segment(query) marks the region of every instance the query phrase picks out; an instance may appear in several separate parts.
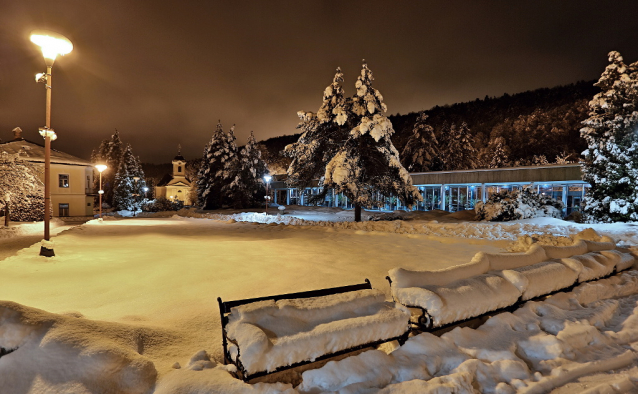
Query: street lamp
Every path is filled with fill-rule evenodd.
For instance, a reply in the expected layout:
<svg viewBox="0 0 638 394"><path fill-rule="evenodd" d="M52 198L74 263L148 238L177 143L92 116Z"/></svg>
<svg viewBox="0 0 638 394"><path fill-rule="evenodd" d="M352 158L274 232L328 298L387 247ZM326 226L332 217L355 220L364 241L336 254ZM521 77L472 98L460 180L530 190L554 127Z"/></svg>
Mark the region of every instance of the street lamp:
<svg viewBox="0 0 638 394"><path fill-rule="evenodd" d="M51 141L55 140L57 137L50 124L51 108L52 67L55 60L58 55L65 55L71 52L73 48L72 43L66 37L54 32L43 30L34 30L30 36L30 40L41 48L47 69L45 73L36 74L36 81L45 83L46 93L46 122L44 127L39 130L45 141L45 171L44 175L45 179L44 204L44 241L40 251L40 256L50 257L54 256L53 244L49 242L50 238L49 223L50 225L50 163Z"/></svg>
<svg viewBox="0 0 638 394"><path fill-rule="evenodd" d="M98 190L99 198L99 218L102 219L102 195L104 194L104 190L102 188L102 172L106 170L108 168L106 165L102 164L97 164L99 165L95 165L95 167L99 172L99 192Z"/></svg>
<svg viewBox="0 0 638 394"><path fill-rule="evenodd" d="M266 182L266 198L265 196L266 202L266 215L268 211L268 204L270 199L269 190L269 184L272 178L270 175L266 175L265 174L264 179Z"/></svg>

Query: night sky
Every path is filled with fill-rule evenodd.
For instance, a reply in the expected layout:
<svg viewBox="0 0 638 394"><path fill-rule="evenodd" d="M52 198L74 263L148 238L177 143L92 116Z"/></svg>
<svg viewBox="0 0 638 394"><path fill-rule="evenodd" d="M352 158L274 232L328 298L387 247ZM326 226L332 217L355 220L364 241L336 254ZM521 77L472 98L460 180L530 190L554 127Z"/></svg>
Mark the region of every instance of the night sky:
<svg viewBox="0 0 638 394"><path fill-rule="evenodd" d="M243 145L251 129L258 140L296 132L298 110L318 111L324 88L330 84L338 65L344 70L346 94L352 95L362 59L366 59L391 114L412 112L445 104L598 78L606 65L608 51L619 50L627 62L638 61L638 2L632 1L312 1L285 1L101 0L59 1L0 0L0 139L12 139L11 129L20 125L26 139L41 141L36 129L44 125L45 85L35 83L33 75L46 69L39 48L28 40L31 29L50 29L65 35L75 44L73 53L57 59L53 69L53 97L52 126L59 136L52 147L88 159L92 150L117 129L144 162L170 162L180 143L186 159L200 157L219 118L226 129L235 123L238 144Z"/></svg>

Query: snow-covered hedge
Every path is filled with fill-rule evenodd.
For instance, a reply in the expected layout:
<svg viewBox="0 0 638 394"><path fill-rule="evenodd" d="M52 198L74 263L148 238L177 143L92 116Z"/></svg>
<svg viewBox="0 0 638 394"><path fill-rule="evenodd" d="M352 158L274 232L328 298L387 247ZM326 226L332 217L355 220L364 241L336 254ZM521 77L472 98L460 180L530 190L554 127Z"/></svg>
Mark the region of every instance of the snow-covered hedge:
<svg viewBox="0 0 638 394"><path fill-rule="evenodd" d="M178 211L184 207L183 201L172 201L162 197L153 200L149 201L142 204L141 208L143 212L150 212L173 211Z"/></svg>
<svg viewBox="0 0 638 394"><path fill-rule="evenodd" d="M563 203L546 195L535 193L529 185L520 190L508 191L503 191L493 194L485 203L477 202L475 206L476 220L497 221L507 221L540 217L547 217L562 218Z"/></svg>

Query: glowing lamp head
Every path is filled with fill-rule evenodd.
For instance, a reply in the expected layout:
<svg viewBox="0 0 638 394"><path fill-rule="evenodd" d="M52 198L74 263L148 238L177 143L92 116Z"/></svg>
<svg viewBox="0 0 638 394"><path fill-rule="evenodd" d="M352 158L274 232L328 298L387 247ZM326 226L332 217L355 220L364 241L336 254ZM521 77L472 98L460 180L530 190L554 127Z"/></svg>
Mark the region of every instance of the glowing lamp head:
<svg viewBox="0 0 638 394"><path fill-rule="evenodd" d="M107 169L107 166L103 164L97 164L99 165L95 165L95 168L101 173Z"/></svg>
<svg viewBox="0 0 638 394"><path fill-rule="evenodd" d="M271 180L273 178L269 175L266 175L265 174L264 179L268 184Z"/></svg>
<svg viewBox="0 0 638 394"><path fill-rule="evenodd" d="M55 60L58 55L65 55L69 53L73 50L73 45L70 40L65 37L64 36L54 32L45 30L36 30L31 33L30 40L41 48L45 61L48 66L52 66Z"/></svg>
<svg viewBox="0 0 638 394"><path fill-rule="evenodd" d="M143 187L143 191L146 192L149 190L148 187Z"/></svg>

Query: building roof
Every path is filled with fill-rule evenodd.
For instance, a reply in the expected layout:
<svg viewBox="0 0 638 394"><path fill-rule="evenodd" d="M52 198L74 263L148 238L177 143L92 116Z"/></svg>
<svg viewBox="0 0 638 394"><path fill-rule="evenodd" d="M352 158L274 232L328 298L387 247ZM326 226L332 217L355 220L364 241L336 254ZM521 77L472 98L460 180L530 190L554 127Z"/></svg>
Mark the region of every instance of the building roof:
<svg viewBox="0 0 638 394"><path fill-rule="evenodd" d="M480 169L445 171L410 173L413 185L425 185L486 184L525 183L537 182L538 183L583 182L580 163L572 164L552 164L541 166L513 167L507 167L491 169ZM287 188L285 176L279 177L271 184L273 188ZM318 179L311 184L314 188L319 186Z"/></svg>
<svg viewBox="0 0 638 394"><path fill-rule="evenodd" d="M184 157L180 154L178 153L173 160L174 161L186 161Z"/></svg>
<svg viewBox="0 0 638 394"><path fill-rule="evenodd" d="M44 146L37 143L22 138L0 143L0 152L6 152L10 154L15 154L20 153L20 157L25 160L31 162L43 163L45 160ZM51 151L51 164L58 164L75 165L86 166L92 166L92 163L88 161L52 148Z"/></svg>

